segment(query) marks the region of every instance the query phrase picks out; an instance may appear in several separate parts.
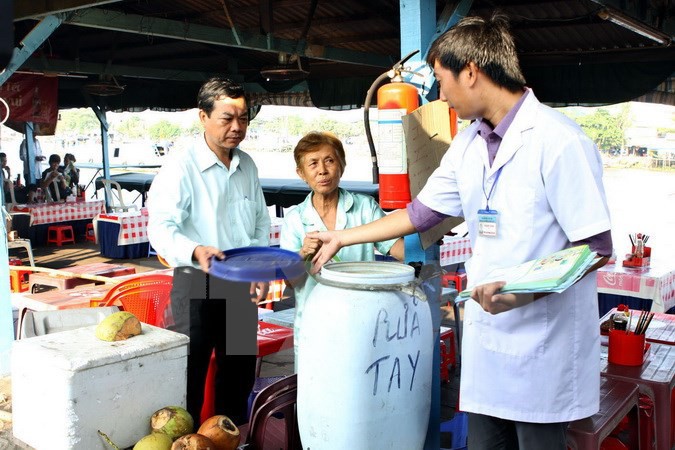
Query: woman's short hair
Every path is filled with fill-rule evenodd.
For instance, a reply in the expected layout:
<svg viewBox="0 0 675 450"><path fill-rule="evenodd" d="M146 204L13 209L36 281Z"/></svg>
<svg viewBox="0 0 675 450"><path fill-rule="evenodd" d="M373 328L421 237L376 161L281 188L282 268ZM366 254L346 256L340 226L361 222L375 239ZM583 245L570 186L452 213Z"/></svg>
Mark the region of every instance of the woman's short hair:
<svg viewBox="0 0 675 450"><path fill-rule="evenodd" d="M328 145L335 149L340 169L340 174L343 175L346 165L346 159L343 145L339 138L330 132L326 132L312 131L302 137L295 147L294 152L294 158L296 163L296 167L301 168L304 157L307 154L318 150L321 146Z"/></svg>
<svg viewBox="0 0 675 450"><path fill-rule="evenodd" d="M472 62L496 84L507 89L512 92L522 90L526 83L520 67L513 37L509 29L508 17L496 12L490 19L475 16L462 19L453 27L441 35L432 45L425 61L432 67L436 61L443 67L457 75L468 63Z"/></svg>
<svg viewBox="0 0 675 450"><path fill-rule="evenodd" d="M61 161L61 157L57 154L51 154L49 158L49 164L56 163L60 163Z"/></svg>

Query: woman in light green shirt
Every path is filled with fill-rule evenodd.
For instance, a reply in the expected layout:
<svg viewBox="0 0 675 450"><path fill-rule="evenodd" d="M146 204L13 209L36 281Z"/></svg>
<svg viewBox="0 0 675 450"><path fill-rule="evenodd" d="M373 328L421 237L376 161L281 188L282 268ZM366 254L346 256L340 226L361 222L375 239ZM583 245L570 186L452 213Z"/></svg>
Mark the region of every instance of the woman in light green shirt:
<svg viewBox="0 0 675 450"><path fill-rule="evenodd" d="M335 135L325 132L310 132L299 141L294 150L297 175L306 182L312 191L301 204L287 213L281 231L280 246L285 249L298 252L303 259L310 261L322 244L318 239L307 237L307 233L315 231L342 230L371 222L384 216L384 212L371 196L355 193L351 193L338 187L346 165L345 154L342 143ZM375 261L374 247L383 255L388 254L403 261L404 246L402 239L394 239L372 244L361 244L342 248L336 256L339 261ZM302 314L306 300L316 284L314 278L306 276L304 278L290 281L295 293L294 345L297 369L297 344L301 330Z"/></svg>

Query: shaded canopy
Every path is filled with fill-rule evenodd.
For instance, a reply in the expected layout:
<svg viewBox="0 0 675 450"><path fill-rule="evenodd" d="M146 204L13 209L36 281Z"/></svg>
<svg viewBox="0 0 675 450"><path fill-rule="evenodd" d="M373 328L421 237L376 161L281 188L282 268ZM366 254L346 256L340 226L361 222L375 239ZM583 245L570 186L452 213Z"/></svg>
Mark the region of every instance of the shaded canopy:
<svg viewBox="0 0 675 450"><path fill-rule="evenodd" d="M55 17L56 21L18 71L59 74L59 108L89 107L82 92L122 91L118 94L99 98L105 110L184 109L195 107L198 86L210 75L225 75L244 83L259 103L296 103L307 96L316 107L340 109L361 107L371 83L401 58L401 7L398 0L143 0L38 0L29 2L14 1L14 38L17 46L44 17ZM641 96L674 105L672 83L664 83L665 95L649 95L675 72L675 46L671 45L675 21L675 2L670 0L602 1L477 0L471 1L419 0L422 6L434 5L439 29L463 15L489 15L497 9L510 17L525 77L541 101L557 105L604 104L628 101ZM618 16L623 18L622 25L611 19Z"/></svg>

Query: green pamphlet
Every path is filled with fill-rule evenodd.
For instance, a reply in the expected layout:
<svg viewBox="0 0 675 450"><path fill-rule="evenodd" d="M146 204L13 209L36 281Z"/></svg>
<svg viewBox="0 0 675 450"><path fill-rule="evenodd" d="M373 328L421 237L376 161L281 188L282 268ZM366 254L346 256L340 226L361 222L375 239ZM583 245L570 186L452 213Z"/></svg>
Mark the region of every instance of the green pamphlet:
<svg viewBox="0 0 675 450"><path fill-rule="evenodd" d="M583 276L596 260L596 253L591 251L586 244L562 250L538 259L533 260L511 267L496 269L489 273L486 278L475 284L476 286L504 280L507 284L502 288L501 292L508 293L533 293L542 292L547 293L562 292ZM472 292L470 288L459 293L459 298L468 298Z"/></svg>

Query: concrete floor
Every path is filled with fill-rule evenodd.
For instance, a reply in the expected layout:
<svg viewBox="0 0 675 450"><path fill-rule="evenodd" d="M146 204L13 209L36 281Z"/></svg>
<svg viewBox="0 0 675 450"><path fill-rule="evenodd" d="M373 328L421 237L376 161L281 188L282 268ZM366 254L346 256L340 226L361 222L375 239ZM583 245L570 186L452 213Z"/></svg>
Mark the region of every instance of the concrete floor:
<svg viewBox="0 0 675 450"><path fill-rule="evenodd" d="M136 268L137 273L158 269L163 267L156 257L133 259L111 259L100 255L98 245L87 241L79 241L74 245L39 247L33 249L37 266L59 269L74 265L103 262L132 266ZM11 379L7 377L0 380L0 450L33 450L24 444L13 439L11 429ZM288 349L263 358L260 376L267 377L292 374L293 368L293 349ZM459 367L450 371L450 382L441 384L441 422L448 420L453 416L456 409L459 392ZM452 308L443 308L442 315L442 326L454 328ZM441 436L441 449L449 449L451 436L444 432ZM293 307L293 302L292 298L275 304L275 309L283 309ZM28 264L23 250L12 249L9 255L24 258L24 264Z"/></svg>

